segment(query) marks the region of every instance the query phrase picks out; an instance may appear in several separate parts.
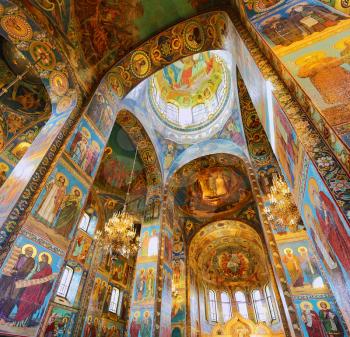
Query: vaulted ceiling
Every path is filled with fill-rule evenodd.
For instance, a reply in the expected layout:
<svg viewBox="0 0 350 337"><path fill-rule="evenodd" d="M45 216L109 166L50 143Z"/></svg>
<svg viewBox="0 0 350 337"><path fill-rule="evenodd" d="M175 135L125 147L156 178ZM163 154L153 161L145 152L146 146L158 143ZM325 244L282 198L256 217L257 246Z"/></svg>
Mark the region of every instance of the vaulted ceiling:
<svg viewBox="0 0 350 337"><path fill-rule="evenodd" d="M119 60L141 42L146 40L155 34L176 23L194 15L200 11L217 8L228 4L230 0L166 0L162 1L154 0L72 0L56 1L22 0L21 2L36 18L45 28L51 32L60 43L61 47L70 59L71 64L78 74L78 78L82 86L88 89L99 80L106 70Z"/></svg>
<svg viewBox="0 0 350 337"><path fill-rule="evenodd" d="M247 225L238 221L223 220L209 224L198 232L192 239L189 250L189 262L191 267L204 282L220 287L254 287L263 285L268 280L268 273L266 268L267 262L267 256L263 248L261 240L257 232Z"/></svg>

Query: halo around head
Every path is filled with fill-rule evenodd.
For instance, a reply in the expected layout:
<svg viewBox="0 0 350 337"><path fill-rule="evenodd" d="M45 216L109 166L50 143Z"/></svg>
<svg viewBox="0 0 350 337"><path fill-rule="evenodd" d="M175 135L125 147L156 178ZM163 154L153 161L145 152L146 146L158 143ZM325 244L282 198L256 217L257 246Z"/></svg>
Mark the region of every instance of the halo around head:
<svg viewBox="0 0 350 337"><path fill-rule="evenodd" d="M302 247L298 247L298 249L297 249L299 253L303 252L301 251L308 252L308 249L304 246L300 246Z"/></svg>
<svg viewBox="0 0 350 337"><path fill-rule="evenodd" d="M328 301L322 300L317 302L317 307L320 309L322 309L321 304L325 304L327 309L330 309L330 303Z"/></svg>
<svg viewBox="0 0 350 337"><path fill-rule="evenodd" d="M92 136L91 135L89 131L86 127L83 127L82 130L82 132L81 132L84 137L88 139Z"/></svg>
<svg viewBox="0 0 350 337"><path fill-rule="evenodd" d="M288 254L288 252L289 252L293 253L293 249L288 247L284 249L284 254Z"/></svg>
<svg viewBox="0 0 350 337"><path fill-rule="evenodd" d="M41 262L42 256L45 255L48 257L48 264L52 265L51 264L52 262L52 257L50 253L46 252L41 252L38 257L39 262Z"/></svg>
<svg viewBox="0 0 350 337"><path fill-rule="evenodd" d="M313 215L311 208L308 204L305 204L304 207L304 215L306 224L310 227L313 227L312 221ZM311 200L311 195L310 198Z"/></svg>
<svg viewBox="0 0 350 337"><path fill-rule="evenodd" d="M319 187L315 178L311 178L308 183L308 192L310 199L313 205L315 203L313 191L316 191L314 192L319 193Z"/></svg>
<svg viewBox="0 0 350 337"><path fill-rule="evenodd" d="M22 251L21 249L22 254L26 254L25 253L26 248L32 248L33 254L32 253L32 258L33 258L37 255L37 251L36 247L30 244L25 244L24 246L23 244Z"/></svg>
<svg viewBox="0 0 350 337"><path fill-rule="evenodd" d="M9 170L9 166L8 165L4 163L0 163L0 171L7 172Z"/></svg>
<svg viewBox="0 0 350 337"><path fill-rule="evenodd" d="M311 66L317 63L326 57L326 53L323 51L316 51L318 52L313 52L298 58L295 62L295 64L302 67L303 66Z"/></svg>
<svg viewBox="0 0 350 337"><path fill-rule="evenodd" d="M79 187L75 185L75 186L72 187L72 192L75 193L75 191L79 191L80 195L81 196L82 196L82 192L80 188Z"/></svg>
<svg viewBox="0 0 350 337"><path fill-rule="evenodd" d="M313 309L313 304L311 302L307 301L304 301L300 303L300 306L302 310L305 310L306 309L305 306L308 305L310 309Z"/></svg>
<svg viewBox="0 0 350 337"><path fill-rule="evenodd" d="M66 186L68 184L68 180L66 176L62 173L57 173L56 176L56 180L59 180L62 176L65 180L64 185Z"/></svg>
<svg viewBox="0 0 350 337"><path fill-rule="evenodd" d="M350 46L350 39L349 37L345 37L347 38L344 38L338 41L334 46L335 49L342 50L349 46Z"/></svg>
<svg viewBox="0 0 350 337"><path fill-rule="evenodd" d="M100 146L99 145L96 141L92 141L91 146L93 148L97 150L97 151L100 150Z"/></svg>

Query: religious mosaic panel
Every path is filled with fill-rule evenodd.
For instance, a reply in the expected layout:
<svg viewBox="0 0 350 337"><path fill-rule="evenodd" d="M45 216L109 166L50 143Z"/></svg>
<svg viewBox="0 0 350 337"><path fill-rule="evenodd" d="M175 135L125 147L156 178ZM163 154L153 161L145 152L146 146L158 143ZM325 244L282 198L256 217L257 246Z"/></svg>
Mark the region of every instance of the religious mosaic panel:
<svg viewBox="0 0 350 337"><path fill-rule="evenodd" d="M81 334L81 337L84 337L97 336L100 326L101 322L100 318L96 313L92 312L88 312L86 316L85 320Z"/></svg>
<svg viewBox="0 0 350 337"><path fill-rule="evenodd" d="M69 157L73 162L77 168L81 169L86 175L90 177L94 177L97 170L97 165L103 153L104 144L96 133L96 132L89 124L86 119L82 119L76 131L70 140L67 146L66 150L69 155Z"/></svg>
<svg viewBox="0 0 350 337"><path fill-rule="evenodd" d="M319 336L326 337L330 337L335 335L342 336L347 336L346 330L344 328L340 314L336 307L333 299L328 297L310 298L306 297L303 299L296 300L297 311L301 326L304 336L313 337Z"/></svg>
<svg viewBox="0 0 350 337"><path fill-rule="evenodd" d="M317 257L313 254L313 250L308 240L294 241L297 236L289 235L289 243L279 243L278 247L280 251L283 264L286 271L288 282L291 286L291 289L294 294L307 294L328 293L329 291L325 283L319 267L317 263Z"/></svg>
<svg viewBox="0 0 350 337"><path fill-rule="evenodd" d="M304 150L299 141L295 132L280 106L277 102L274 96L272 96L272 100L274 112L274 131L275 133L274 138L275 142L272 146L280 164L284 174L290 186L297 191L298 190L301 176L301 171L303 167Z"/></svg>
<svg viewBox="0 0 350 337"><path fill-rule="evenodd" d="M348 252L350 248L349 245L349 239L350 235L349 228L337 209L322 181L311 165L308 168L302 212L302 216L309 235L313 240L317 252L325 269L330 276L334 283L345 291L349 288L350 258ZM342 182L337 183L342 184Z"/></svg>
<svg viewBox="0 0 350 337"><path fill-rule="evenodd" d="M72 250L70 254L70 258L86 268L88 267L87 260L92 242L92 238L83 231L82 230L78 230L76 234L76 236L75 240L73 244Z"/></svg>
<svg viewBox="0 0 350 337"><path fill-rule="evenodd" d="M44 247L24 236L19 236L13 246L1 269L0 284L0 297L1 309L0 330L4 333L15 333L22 336L36 336L39 325L46 309L53 290L54 284L61 267L62 261L61 257L55 253L50 249Z"/></svg>
<svg viewBox="0 0 350 337"><path fill-rule="evenodd" d="M128 336L131 337L147 336L152 336L153 320L154 315L152 309L145 308L137 310L134 310L130 311L130 323Z"/></svg>
<svg viewBox="0 0 350 337"><path fill-rule="evenodd" d="M172 304L172 269L166 264L164 264L163 272L162 287L162 300L160 326L160 336L171 337Z"/></svg>
<svg viewBox="0 0 350 337"><path fill-rule="evenodd" d="M87 188L80 180L75 171L65 162L61 160L49 177L36 202L31 213L25 223L25 227L42 237L54 242L62 249L67 249L69 242L72 238L75 231L75 226L77 221L85 198L87 194Z"/></svg>
<svg viewBox="0 0 350 337"><path fill-rule="evenodd" d="M283 54L290 50L297 49L316 39L318 33L330 34L339 29L338 25L342 25L346 24L347 17L322 4L318 1L310 0L306 1L294 0L274 10L270 10L267 14L253 21L256 27L270 45L277 54Z"/></svg>
<svg viewBox="0 0 350 337"><path fill-rule="evenodd" d="M102 311L105 298L108 288L108 278L107 276L100 273L96 273L94 284L91 295L89 303L89 310L91 311L93 310L97 312L101 312Z"/></svg>
<svg viewBox="0 0 350 337"><path fill-rule="evenodd" d="M348 30L337 34L334 34L329 38L316 41L310 46L301 49L283 57L283 61L287 67L299 84L308 94L321 113L321 115L330 126L336 127L350 122L349 116L348 85L350 70L347 60L349 53L349 45ZM345 135L343 140L347 142L347 136Z"/></svg>
<svg viewBox="0 0 350 337"><path fill-rule="evenodd" d="M63 307L57 306L51 306L48 311L48 316L49 316L47 325L43 333L44 337L50 336L51 337L69 337L72 335L76 319L77 313L74 311L69 310Z"/></svg>

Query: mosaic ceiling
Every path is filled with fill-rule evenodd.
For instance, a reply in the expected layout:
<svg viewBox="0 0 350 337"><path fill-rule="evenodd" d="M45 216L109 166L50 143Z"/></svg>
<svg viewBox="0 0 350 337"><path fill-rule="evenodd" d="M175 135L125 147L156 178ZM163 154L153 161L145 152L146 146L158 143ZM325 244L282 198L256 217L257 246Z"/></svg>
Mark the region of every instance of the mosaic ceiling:
<svg viewBox="0 0 350 337"><path fill-rule="evenodd" d="M116 194L123 197L127 190L127 184L130 178L136 148L126 132L122 129L120 125L115 124L105 150L94 184L99 190ZM143 164L139 157L137 155L135 166L134 174L131 187L131 191L133 196L139 195L145 193L146 189L146 175Z"/></svg>
<svg viewBox="0 0 350 337"><path fill-rule="evenodd" d="M0 38L0 89L4 89L8 85L14 81L16 82L0 97L0 150L3 150L0 156L0 170L2 175L0 179L0 186L4 180L4 173L8 176L14 167L23 156L37 135L51 113L51 103L47 91L42 82L38 73L34 70L30 70L22 79L16 80L16 76L23 74L27 69L29 63L25 56L10 42L4 39Z"/></svg>
<svg viewBox="0 0 350 337"><path fill-rule="evenodd" d="M230 90L230 76L225 62L220 56L210 52L204 52L183 59L174 63L155 74L150 80L149 86L150 108L156 115L159 120L167 127L185 132L199 130L212 123L227 106Z"/></svg>
<svg viewBox="0 0 350 337"><path fill-rule="evenodd" d="M176 174L175 178L177 187L175 189L175 202L178 209L184 214L198 218L206 218L211 217L229 215L244 207L252 201L252 195L249 180L246 174L244 164L237 158L231 157L227 161L220 155L215 155L208 157L203 157L182 167Z"/></svg>
<svg viewBox="0 0 350 337"><path fill-rule="evenodd" d="M132 91L128 95L123 101L127 108L131 111L146 124L153 134L158 134L160 138L166 139L178 144L194 144L210 138L223 129L224 125L237 107L237 102L233 80L232 58L229 53L222 51L209 51L184 58L159 71L140 84Z"/></svg>
<svg viewBox="0 0 350 337"><path fill-rule="evenodd" d="M220 5L230 1L226 0L217 1L211 0L163 0L160 7L158 0L72 0L64 0L55 2L35 0L22 0L23 4L56 38L71 60L71 64L77 72L81 85L88 89L101 78L104 72L141 42L146 40L158 32L175 23L194 15L199 11L212 8L216 8Z"/></svg>
<svg viewBox="0 0 350 337"><path fill-rule="evenodd" d="M191 266L205 282L216 285L231 286L247 286L252 287L264 284L268 277L268 273L266 269L266 254L263 249L260 237L252 228L245 224L237 221L223 220L208 225L199 231L194 237L191 242L189 252L189 262Z"/></svg>

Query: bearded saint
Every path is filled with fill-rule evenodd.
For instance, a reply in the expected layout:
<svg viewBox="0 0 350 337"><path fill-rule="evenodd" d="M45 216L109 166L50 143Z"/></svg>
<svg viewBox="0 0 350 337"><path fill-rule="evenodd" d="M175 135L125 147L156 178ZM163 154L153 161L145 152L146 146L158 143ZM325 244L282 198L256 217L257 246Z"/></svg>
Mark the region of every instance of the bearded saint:
<svg viewBox="0 0 350 337"><path fill-rule="evenodd" d="M50 291L52 286L52 282L47 277L52 275L52 269L48 261L48 256L43 253L41 262L39 262L38 270L35 272L25 288L26 288L20 298L18 304L18 310L14 319L18 323L15 325L24 327L29 325L32 316L43 304L47 295ZM40 280L44 282L36 284L35 280ZM35 282L29 282L33 280Z"/></svg>
<svg viewBox="0 0 350 337"><path fill-rule="evenodd" d="M81 193L80 191L76 189L66 197L61 210L57 219L55 227L57 233L61 234L63 236L68 239L71 232L74 226L80 211Z"/></svg>
<svg viewBox="0 0 350 337"><path fill-rule="evenodd" d="M328 337L324 329L319 317L315 311L311 309L309 305L305 305L304 309L302 313L302 319L306 326L306 327L309 337Z"/></svg>

